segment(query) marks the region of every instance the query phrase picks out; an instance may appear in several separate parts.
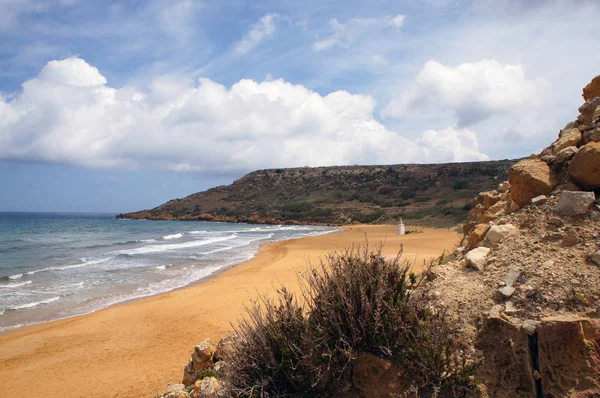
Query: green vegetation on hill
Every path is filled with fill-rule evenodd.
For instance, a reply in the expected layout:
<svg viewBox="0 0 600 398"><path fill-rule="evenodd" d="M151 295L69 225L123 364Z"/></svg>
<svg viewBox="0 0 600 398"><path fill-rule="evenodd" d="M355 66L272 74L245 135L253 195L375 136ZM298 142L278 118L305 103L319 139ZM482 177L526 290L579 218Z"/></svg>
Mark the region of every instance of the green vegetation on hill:
<svg viewBox="0 0 600 398"><path fill-rule="evenodd" d="M423 165L311 167L283 169L260 170L248 174L230 185L218 187L194 194L182 199L176 199L150 210L119 215L124 218L198 220L261 223L277 223L336 224L397 222L401 217L413 224L440 226L456 225L466 220L472 199L478 192L496 188L498 182L507 179L507 170L516 161L498 161Z"/></svg>

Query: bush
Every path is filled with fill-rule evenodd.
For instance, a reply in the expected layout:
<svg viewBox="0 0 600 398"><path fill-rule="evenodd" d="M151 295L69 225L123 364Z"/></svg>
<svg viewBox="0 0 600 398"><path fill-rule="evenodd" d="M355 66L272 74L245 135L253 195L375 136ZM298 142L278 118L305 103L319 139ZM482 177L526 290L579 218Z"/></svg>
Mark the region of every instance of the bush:
<svg viewBox="0 0 600 398"><path fill-rule="evenodd" d="M423 275L410 277L410 269L407 263L401 263L401 256L393 260L386 260L379 251L370 251L365 247L330 255L317 267L312 269L302 277L302 307L289 291L281 288L277 301L262 297L248 309L248 315L235 329L237 334L225 374L224 381L234 395L249 397L270 397L292 394L300 396L327 396L343 391L351 381L354 362L360 352L369 352L392 361L406 371L405 375L421 392L442 389L458 396L465 395L473 370L459 358L460 346L456 329L443 312L430 311L426 298L426 288L422 287Z"/></svg>

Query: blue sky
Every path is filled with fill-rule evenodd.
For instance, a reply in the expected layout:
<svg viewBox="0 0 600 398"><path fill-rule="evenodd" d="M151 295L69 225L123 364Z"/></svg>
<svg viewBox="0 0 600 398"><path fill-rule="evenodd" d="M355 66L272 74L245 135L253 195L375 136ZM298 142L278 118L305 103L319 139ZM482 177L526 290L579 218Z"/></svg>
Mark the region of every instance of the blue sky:
<svg viewBox="0 0 600 398"><path fill-rule="evenodd" d="M308 165L422 163L514 158L528 155L548 145L566 123L576 117L583 85L600 72L599 36L596 31L600 2L579 0L379 1L204 1L184 0L118 1L66 0L0 0L0 181L4 194L0 196L0 211L128 211L155 206L167 200L231 181L254 169Z"/></svg>

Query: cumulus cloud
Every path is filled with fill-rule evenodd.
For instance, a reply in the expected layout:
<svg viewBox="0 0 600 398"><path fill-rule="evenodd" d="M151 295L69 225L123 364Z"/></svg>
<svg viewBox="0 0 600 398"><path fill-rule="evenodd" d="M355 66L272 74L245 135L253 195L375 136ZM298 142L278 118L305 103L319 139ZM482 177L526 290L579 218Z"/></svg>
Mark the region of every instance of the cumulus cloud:
<svg viewBox="0 0 600 398"><path fill-rule="evenodd" d="M425 151L428 157L437 161L442 162L480 160L478 161L489 160L488 156L479 152L479 147L476 134L472 131L468 129L459 129L450 127L439 131L433 130L427 130L416 141Z"/></svg>
<svg viewBox="0 0 600 398"><path fill-rule="evenodd" d="M112 88L95 67L78 58L49 62L37 77L24 83L22 91L9 97L0 97L0 159L11 159L56 162L90 167L141 168L187 171L244 171L258 168L314 165L373 164L468 160L485 158L478 150L476 136L468 130L427 132L415 143L389 130L374 118L373 113L376 103L372 97L340 91L323 96L304 87L281 80L265 81L241 80L228 88L208 79L200 79L196 85L163 76L153 81L148 92L142 92L132 87ZM435 141L445 139L450 150L445 150Z"/></svg>
<svg viewBox="0 0 600 398"><path fill-rule="evenodd" d="M502 64L495 60L486 59L473 63L463 63L455 67L446 66L436 61L428 61L416 77L412 86L397 99L391 101L383 111L383 116L401 117L413 112L437 117L441 114L451 114L456 117L459 126L469 126L499 114L515 113L522 114L541 107L550 85L543 79L527 79L522 65Z"/></svg>
<svg viewBox="0 0 600 398"><path fill-rule="evenodd" d="M374 29L379 32L389 26L399 29L403 26L406 17L403 15L398 15L394 17L372 18L354 18L342 23L335 18L330 20L330 28L331 34L324 38L317 40L313 43L313 50L317 52L329 49L335 47L348 47L358 40L359 37L367 35L367 32Z"/></svg>
<svg viewBox="0 0 600 398"><path fill-rule="evenodd" d="M274 34L276 30L276 22L280 15L274 13L265 15L255 24L250 29L244 36L244 37L234 44L233 51L238 54L244 54L249 52L261 42L265 38Z"/></svg>

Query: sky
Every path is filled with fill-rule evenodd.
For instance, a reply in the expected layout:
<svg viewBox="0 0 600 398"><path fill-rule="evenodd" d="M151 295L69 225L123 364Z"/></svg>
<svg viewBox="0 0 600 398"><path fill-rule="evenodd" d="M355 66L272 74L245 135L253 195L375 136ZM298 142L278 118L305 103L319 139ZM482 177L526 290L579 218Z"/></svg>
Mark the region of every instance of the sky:
<svg viewBox="0 0 600 398"><path fill-rule="evenodd" d="M391 1L191 0L101 1L89 0L0 0L0 211L126 212L154 207L168 200L231 182L253 169L338 165L461 162L525 157L549 145L564 125L575 118L582 101L581 88L600 72L600 37L597 33L600 0L395 0Z"/></svg>

